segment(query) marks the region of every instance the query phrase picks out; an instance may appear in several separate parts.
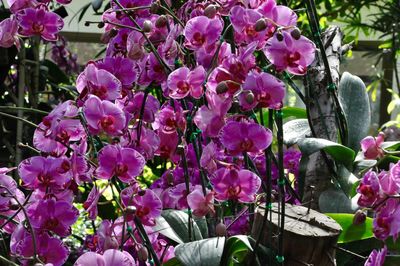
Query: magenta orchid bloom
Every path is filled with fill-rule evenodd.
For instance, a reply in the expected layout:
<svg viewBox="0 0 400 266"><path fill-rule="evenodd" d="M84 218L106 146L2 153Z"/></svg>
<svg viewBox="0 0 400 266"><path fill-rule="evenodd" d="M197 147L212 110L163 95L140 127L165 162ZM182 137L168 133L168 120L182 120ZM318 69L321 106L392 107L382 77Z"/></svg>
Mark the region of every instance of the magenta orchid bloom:
<svg viewBox="0 0 400 266"><path fill-rule="evenodd" d="M71 230L70 226L74 224L77 220L79 213L75 207L69 203L64 201L57 201L53 198L46 200L42 200L38 202L31 205L28 211L32 226L39 230L46 230L51 231L62 237L70 236Z"/></svg>
<svg viewBox="0 0 400 266"><path fill-rule="evenodd" d="M97 96L102 100L114 100L119 97L121 92L122 86L121 81L112 74L106 70L98 68L94 63L90 63L80 75L77 80L77 90L82 94L82 98L86 98L86 94L92 94ZM105 63L100 65L108 68Z"/></svg>
<svg viewBox="0 0 400 266"><path fill-rule="evenodd" d="M146 162L144 158L140 153L133 149L120 147L119 145L108 145L101 149L98 156L99 160L99 166L96 171L96 176L99 178L108 180L115 176L119 178L122 182L129 183L136 182L135 178L142 172Z"/></svg>
<svg viewBox="0 0 400 266"><path fill-rule="evenodd" d="M227 148L230 153L235 154L239 154L244 152L259 153L266 149L272 142L272 134L270 130L260 125L253 123L231 121L226 124L222 129L220 133L220 139L222 144Z"/></svg>
<svg viewBox="0 0 400 266"><path fill-rule="evenodd" d="M261 49L262 44L266 37L267 28L261 31L257 31L255 27L256 22L264 16L255 10L243 8L242 6L236 5L231 10L230 17L233 27L235 31L235 39L240 43L244 42L245 43L250 43L256 41Z"/></svg>
<svg viewBox="0 0 400 266"><path fill-rule="evenodd" d="M61 266L65 263L68 257L69 253L68 249L59 238L49 236L49 234L45 233L38 234L35 232L37 255L46 265ZM25 258L32 257L34 254L34 250L33 246L32 237L29 231L21 224L17 228L11 235L11 239L10 248L11 254ZM29 261L22 259L23 265L29 265Z"/></svg>
<svg viewBox="0 0 400 266"><path fill-rule="evenodd" d="M382 143L384 142L384 138L385 136L383 132L380 132L376 138L369 136L366 137L360 142L362 151L366 159L375 159L383 157L384 153L381 147Z"/></svg>
<svg viewBox="0 0 400 266"><path fill-rule="evenodd" d="M380 192L381 190L379 181L378 176L376 172L369 170L363 177L357 189L357 192L361 194L360 198L358 200L358 205L362 207L371 207L380 197Z"/></svg>
<svg viewBox="0 0 400 266"><path fill-rule="evenodd" d="M189 207L193 210L193 214L196 216L201 217L205 216L209 213L215 214L214 205L214 193L208 191L206 195L203 194L202 188L200 185L196 185L194 189L191 193L187 195L187 199Z"/></svg>
<svg viewBox="0 0 400 266"><path fill-rule="evenodd" d="M64 24L63 20L60 16L53 12L49 12L46 6L40 5L35 8L29 8L23 9L16 14L19 26L19 34L29 37L36 35L41 36L44 40L51 41L55 41L58 39L58 35L59 31L63 28Z"/></svg>
<svg viewBox="0 0 400 266"><path fill-rule="evenodd" d="M393 238L395 242L400 232L400 207L399 203L397 199L388 199L383 206L379 208L375 215L373 222L373 230L375 237L382 240L386 240L390 236L394 237Z"/></svg>
<svg viewBox="0 0 400 266"><path fill-rule="evenodd" d="M102 132L114 136L121 135L123 130L126 126L126 117L123 111L117 106L111 102L106 100L102 101L97 96L91 95L86 101L83 107L83 112L86 118L89 129L92 134L98 134Z"/></svg>
<svg viewBox="0 0 400 266"><path fill-rule="evenodd" d="M223 25L220 19L217 18L211 19L205 16L198 16L191 19L187 22L183 33L186 39L185 45L190 49L194 50L198 50L198 49L203 47L207 47L217 42L221 35L223 29Z"/></svg>
<svg viewBox="0 0 400 266"><path fill-rule="evenodd" d="M137 73L133 61L128 58L118 57L107 57L103 59L96 62L96 66L101 70L105 70L115 76L120 82L124 88L130 89L134 83L137 79ZM104 81L104 72L99 73L99 77L101 77ZM107 88L110 89L110 87L108 84ZM87 77L90 83L91 80Z"/></svg>
<svg viewBox="0 0 400 266"><path fill-rule="evenodd" d="M167 81L167 85L169 90L169 96L174 99L182 99L190 94L193 98L199 99L203 94L203 84L206 78L206 72L202 66L197 66L192 72L186 67L182 67L176 70L170 74Z"/></svg>
<svg viewBox="0 0 400 266"><path fill-rule="evenodd" d="M289 32L283 31L280 35L276 34L271 38L268 41L264 50L263 50L265 55L271 63L275 66L278 71L287 71L295 75L304 75L307 71L308 66L314 61L316 48L314 43L305 37L301 35L299 39L293 38Z"/></svg>
<svg viewBox="0 0 400 266"><path fill-rule="evenodd" d="M285 84L274 76L270 74L266 73L260 73L253 71L248 74L248 75L243 86L243 92L241 93L239 98L241 107L247 111L252 109L257 106L262 108L279 109L283 106L283 102L285 95ZM248 97L249 92L254 93L254 100L249 102Z"/></svg>
<svg viewBox="0 0 400 266"><path fill-rule="evenodd" d="M209 179L214 189L215 193L215 198L220 201L232 200L236 200L243 203L254 202L255 196L261 185L261 179L257 175L250 171L246 170L240 170L225 168L221 168L215 172L215 174Z"/></svg>
<svg viewBox="0 0 400 266"><path fill-rule="evenodd" d="M60 190L64 188L65 184L71 180L70 166L68 161L59 158L35 156L25 160L21 162L18 168L18 171L21 178L25 187L29 189L39 189L45 191L49 189L56 191Z"/></svg>
<svg viewBox="0 0 400 266"><path fill-rule="evenodd" d="M125 251L121 251L114 249L107 249L103 255L93 252L88 252L81 255L75 263L74 266L90 266L94 265L101 266L136 266L135 261L129 253Z"/></svg>
<svg viewBox="0 0 400 266"><path fill-rule="evenodd" d="M364 265L365 266L383 266L384 264L387 253L387 249L386 244L380 251L374 250L372 251Z"/></svg>
<svg viewBox="0 0 400 266"><path fill-rule="evenodd" d="M11 17L13 18L8 18L0 22L0 47L8 48L14 45L16 45L19 49L20 45L17 35L18 25L18 24L15 18Z"/></svg>
<svg viewBox="0 0 400 266"><path fill-rule="evenodd" d="M89 219L94 220L97 218L98 214L98 209L97 205L101 195L103 194L98 190L98 189L96 185L94 184L91 190L88 195L88 196L86 200L83 204L83 208L88 212L88 215Z"/></svg>
<svg viewBox="0 0 400 266"><path fill-rule="evenodd" d="M147 189L148 190L143 190L138 192L135 196L133 196L131 205L135 206L136 210L135 214L141 221L144 225L151 226L155 226L155 219L161 215L162 207L162 203L158 196L151 190Z"/></svg>

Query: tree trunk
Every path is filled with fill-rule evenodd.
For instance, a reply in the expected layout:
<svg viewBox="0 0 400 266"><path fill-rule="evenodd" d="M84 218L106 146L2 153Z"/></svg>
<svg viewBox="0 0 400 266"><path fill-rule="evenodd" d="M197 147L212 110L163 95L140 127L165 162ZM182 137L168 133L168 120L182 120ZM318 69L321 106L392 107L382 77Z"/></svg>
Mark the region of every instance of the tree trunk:
<svg viewBox="0 0 400 266"><path fill-rule="evenodd" d="M309 210L305 207L286 204L284 239L285 239L283 247L284 265L293 266L311 265L328 266L336 265L335 256L336 252L335 248L337 241L342 229L336 221L329 217L315 211ZM279 214L278 203L273 203L271 211L272 215L272 219L268 221L263 233L263 237L261 239L261 243L267 246L278 247L278 237L273 237L272 243L268 243L268 233L271 232L273 236L279 234ZM256 209L255 220L252 232L252 237L257 237L259 232L262 228L265 211L264 207L261 206Z"/></svg>
<svg viewBox="0 0 400 266"><path fill-rule="evenodd" d="M339 27L335 26L330 26L322 35L322 41L324 45L330 69L325 68L320 52L318 52L314 63L310 66L309 71L305 80L306 94L308 101L308 112L310 125L313 131L314 137L327 139L336 142L337 140L337 128L335 116L335 109L334 100L331 94L328 90L329 82L327 71L330 71L334 83L337 89L339 82L339 70L340 60L342 53L342 33ZM322 192L332 187L332 175L321 153L312 154L307 165L303 202L308 202L312 201L311 208L318 210L318 199Z"/></svg>

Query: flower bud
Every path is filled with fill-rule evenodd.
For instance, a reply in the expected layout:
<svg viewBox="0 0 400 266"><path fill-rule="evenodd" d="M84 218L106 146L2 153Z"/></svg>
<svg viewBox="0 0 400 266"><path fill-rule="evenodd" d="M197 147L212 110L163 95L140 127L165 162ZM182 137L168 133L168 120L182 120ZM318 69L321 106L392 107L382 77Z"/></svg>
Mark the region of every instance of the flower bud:
<svg viewBox="0 0 400 266"><path fill-rule="evenodd" d="M227 92L228 90L228 85L226 81L223 81L219 83L216 88L216 93L218 94L222 94Z"/></svg>
<svg viewBox="0 0 400 266"><path fill-rule="evenodd" d="M357 211L354 216L353 219L353 224L355 225L359 225L363 224L366 220L366 215L365 211L361 210L357 210Z"/></svg>
<svg viewBox="0 0 400 266"><path fill-rule="evenodd" d="M137 209L135 206L127 206L125 209L126 214L135 214Z"/></svg>
<svg viewBox="0 0 400 266"><path fill-rule="evenodd" d="M99 27L97 28L102 28L106 25L105 24L104 22L99 22L97 26Z"/></svg>
<svg viewBox="0 0 400 266"><path fill-rule="evenodd" d="M155 2L151 4L150 9L149 9L152 14L156 14L158 12L159 8L159 4Z"/></svg>
<svg viewBox="0 0 400 266"><path fill-rule="evenodd" d="M226 225L221 222L220 223L216 225L216 229L215 230L216 234L218 237L222 237L226 235L227 231Z"/></svg>
<svg viewBox="0 0 400 266"><path fill-rule="evenodd" d="M174 184L174 177L172 173L168 173L166 174L166 178L168 185L169 185L173 186Z"/></svg>
<svg viewBox="0 0 400 266"><path fill-rule="evenodd" d="M90 22L88 21L87 20L84 24L84 26L89 27L90 26Z"/></svg>
<svg viewBox="0 0 400 266"><path fill-rule="evenodd" d="M151 32L151 31L153 27L152 22L149 20L145 20L143 24L143 28L142 28L144 32L147 32L145 33Z"/></svg>
<svg viewBox="0 0 400 266"><path fill-rule="evenodd" d="M205 8L204 12L204 16L205 16L211 19L214 18L217 13L217 6L215 5L209 5L209 6Z"/></svg>
<svg viewBox="0 0 400 266"><path fill-rule="evenodd" d="M145 262L146 260L147 262L148 256L148 251L146 247L142 245L141 246L138 250L137 253L139 261Z"/></svg>
<svg viewBox="0 0 400 266"><path fill-rule="evenodd" d="M292 37L296 40L300 39L301 35L301 31L297 28L294 28L290 33Z"/></svg>
<svg viewBox="0 0 400 266"><path fill-rule="evenodd" d="M245 98L246 102L250 105L253 104L253 103L255 99L255 94L254 96L253 92L249 91L248 93L247 91Z"/></svg>
<svg viewBox="0 0 400 266"><path fill-rule="evenodd" d="M278 32L276 34L277 40L281 42L282 40L283 42L284 37L282 33Z"/></svg>
<svg viewBox="0 0 400 266"><path fill-rule="evenodd" d="M254 29L258 32L260 32L266 29L268 25L266 20L262 18L258 20L257 21L255 24Z"/></svg>
<svg viewBox="0 0 400 266"><path fill-rule="evenodd" d="M158 28L162 28L166 26L168 22L168 20L166 16L164 15L162 15L158 17L155 23L155 26Z"/></svg>

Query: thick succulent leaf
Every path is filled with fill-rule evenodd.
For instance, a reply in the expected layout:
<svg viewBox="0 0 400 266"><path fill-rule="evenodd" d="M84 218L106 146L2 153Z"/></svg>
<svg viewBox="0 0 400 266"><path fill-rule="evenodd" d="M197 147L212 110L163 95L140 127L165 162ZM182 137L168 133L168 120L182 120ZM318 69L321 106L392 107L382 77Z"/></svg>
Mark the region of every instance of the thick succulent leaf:
<svg viewBox="0 0 400 266"><path fill-rule="evenodd" d="M296 119L288 122L283 125L283 129L284 143L289 146L295 144L298 140L306 138L306 137L311 135L311 130L307 119Z"/></svg>
<svg viewBox="0 0 400 266"><path fill-rule="evenodd" d="M168 209L169 210L164 210L161 215L175 232L176 232L177 236L185 243L190 241L189 235L189 231L188 222L189 218L188 214L183 211ZM190 240L199 240L203 239L202 234L198 226L194 220L192 218L192 230L191 235L192 239Z"/></svg>
<svg viewBox="0 0 400 266"><path fill-rule="evenodd" d="M355 156L355 152L351 149L347 147L342 145L325 139L313 138L306 138L298 141L297 143L300 149L304 156L308 156L318 151L323 150L329 154L337 162L342 164L346 166L351 166L354 160Z"/></svg>
<svg viewBox="0 0 400 266"><path fill-rule="evenodd" d="M318 201L318 205L320 209L321 212L336 213L351 213L353 212L352 207L352 201L347 196L341 189L332 189L334 188L323 191L321 194Z"/></svg>
<svg viewBox="0 0 400 266"><path fill-rule="evenodd" d="M367 217L365 222L359 225L353 224L354 214L342 213L329 213L325 215L327 215L334 219L343 229L339 237L338 243L346 243L366 239L373 238L373 219L368 217Z"/></svg>
<svg viewBox="0 0 400 266"><path fill-rule="evenodd" d="M172 228L169 224L165 219L165 218L161 216L156 219L156 224L153 228L154 231L161 234L170 239L174 241L179 244L184 243L184 242L179 236Z"/></svg>
<svg viewBox="0 0 400 266"><path fill-rule="evenodd" d="M346 145L355 151L360 150L360 141L368 135L371 121L371 112L368 94L364 82L360 78L345 71L342 76L340 81L338 93L340 103L343 109L348 125L348 141Z"/></svg>
<svg viewBox="0 0 400 266"><path fill-rule="evenodd" d="M354 187L354 185L358 183L359 182L359 178L358 178L351 172L345 167L343 165L339 165L337 173L338 175L338 181L342 189L346 195L353 196L352 191Z"/></svg>
<svg viewBox="0 0 400 266"><path fill-rule="evenodd" d="M183 265L188 266L194 266L192 265L201 266L219 266L224 248L225 238L223 237L217 237L191 242L178 245L175 249L175 253L176 257Z"/></svg>
<svg viewBox="0 0 400 266"><path fill-rule="evenodd" d="M221 266L225 266L238 265L235 263L244 263L245 258L249 251L253 251L253 249L250 242L249 241L249 237L245 235L238 235L230 237L227 241L226 241L221 261Z"/></svg>

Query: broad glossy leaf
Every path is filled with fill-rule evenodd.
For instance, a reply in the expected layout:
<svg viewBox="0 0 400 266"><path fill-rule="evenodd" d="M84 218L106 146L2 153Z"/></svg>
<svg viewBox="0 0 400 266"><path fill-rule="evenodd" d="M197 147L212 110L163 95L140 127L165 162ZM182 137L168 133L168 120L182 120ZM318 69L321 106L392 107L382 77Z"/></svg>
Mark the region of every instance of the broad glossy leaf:
<svg viewBox="0 0 400 266"><path fill-rule="evenodd" d="M169 210L164 210L161 215L175 232L181 240L185 243L190 241L189 236L188 222L189 216L188 214L182 211L167 209ZM191 235L192 237L192 241L195 240L199 240L203 239L201 232L198 226L194 220L192 218L192 231Z"/></svg>
<svg viewBox="0 0 400 266"><path fill-rule="evenodd" d="M366 239L373 237L373 224L372 226L373 219L368 217L366 219L365 223L358 225L353 225L353 219L354 215L345 213L329 213L325 215L327 215L334 219L341 226L343 230L339 237L338 243L346 243Z"/></svg>
<svg viewBox="0 0 400 266"><path fill-rule="evenodd" d="M176 257L183 265L188 266L219 266L224 248L225 237L217 237L191 242L178 245L175 249L175 253Z"/></svg>
<svg viewBox="0 0 400 266"><path fill-rule="evenodd" d="M284 143L289 146L295 144L298 140L306 138L306 137L311 135L311 130L307 119L296 119L288 122L283 125L283 129Z"/></svg>
<svg viewBox="0 0 400 266"><path fill-rule="evenodd" d="M353 213L351 201L347 196L342 190L338 188L337 189L331 188L333 189L329 189L322 192L318 200L318 204L321 211L321 212L344 213Z"/></svg>
<svg viewBox="0 0 400 266"><path fill-rule="evenodd" d="M249 241L249 237L245 235L237 235L229 238L226 242L223 254L221 261L221 266L227 265L231 266L233 265L237 265L237 263L244 263L243 259L244 260L248 252L253 250L253 249L250 242Z"/></svg>
<svg viewBox="0 0 400 266"><path fill-rule="evenodd" d="M360 78L345 71L342 76L340 82L338 92L338 97L346 118L348 126L348 142L346 145L355 151L360 150L360 141L368 135L371 121L371 113L369 99L365 84Z"/></svg>
<svg viewBox="0 0 400 266"><path fill-rule="evenodd" d="M154 231L161 234L170 239L174 241L179 244L184 243L184 242L179 236L172 228L169 224L165 219L165 218L161 216L156 219L156 224L153 228Z"/></svg>
<svg viewBox="0 0 400 266"><path fill-rule="evenodd" d="M318 151L323 150L333 157L336 162L344 164L345 166L349 166L353 163L355 156L355 152L351 149L347 147L342 145L325 139L313 138L306 138L298 141L297 143L303 155L308 156Z"/></svg>
<svg viewBox="0 0 400 266"><path fill-rule="evenodd" d="M164 266L182 266L182 263L175 257L162 264Z"/></svg>
<svg viewBox="0 0 400 266"><path fill-rule="evenodd" d="M358 178L344 166L343 165L339 165L337 173L338 177L338 181L340 185L342 190L344 191L346 195L355 196L351 194L353 189L354 185L359 182L359 178Z"/></svg>

